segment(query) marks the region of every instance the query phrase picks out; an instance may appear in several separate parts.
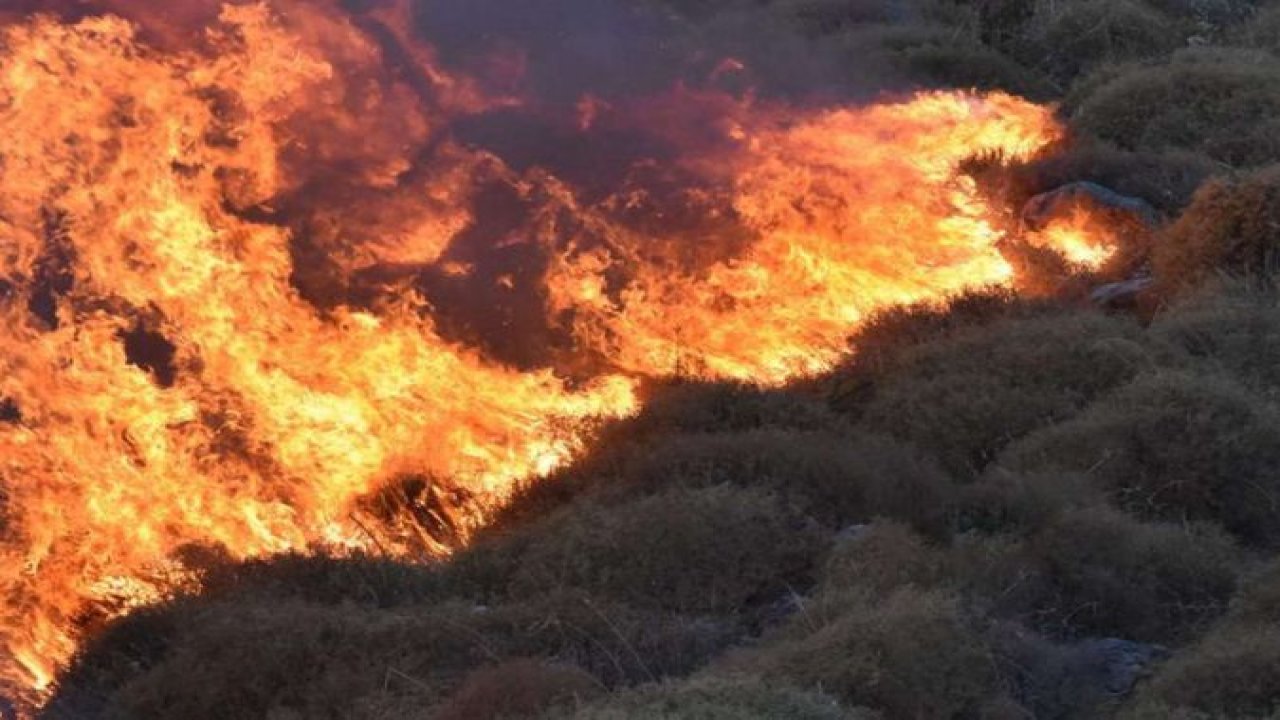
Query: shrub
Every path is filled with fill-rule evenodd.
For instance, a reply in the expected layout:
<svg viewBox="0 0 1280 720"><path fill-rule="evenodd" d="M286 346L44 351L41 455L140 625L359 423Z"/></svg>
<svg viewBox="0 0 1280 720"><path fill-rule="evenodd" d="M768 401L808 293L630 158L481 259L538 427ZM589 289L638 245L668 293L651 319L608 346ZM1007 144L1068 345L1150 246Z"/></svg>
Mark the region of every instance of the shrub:
<svg viewBox="0 0 1280 720"><path fill-rule="evenodd" d="M1233 617L1248 622L1256 622L1280 624L1280 558L1272 561L1247 579L1242 590L1234 602L1232 610Z"/></svg>
<svg viewBox="0 0 1280 720"><path fill-rule="evenodd" d="M1184 40L1179 28L1169 17L1145 4L1131 0L1080 0L1075 2L1044 6L1033 23L1037 30L1028 37L1029 46L1022 55L1029 61L1042 63L1054 78L1065 83L1084 71L1103 63L1159 56L1183 45ZM1028 51L1035 48L1035 56Z"/></svg>
<svg viewBox="0 0 1280 720"><path fill-rule="evenodd" d="M603 689L595 679L579 668L527 659L518 659L478 669L469 674L458 689L432 715L433 720L514 720L518 718L534 718L554 707L600 695Z"/></svg>
<svg viewBox="0 0 1280 720"><path fill-rule="evenodd" d="M412 717L448 699L475 669L519 659L545 659L555 665L580 668L607 686L647 682L691 672L740 636L738 630L712 620L641 610L576 594L522 598L519 603L492 606L452 603L390 611L347 605L315 605L295 600L189 599L127 618L87 649L63 678L47 712L53 718L185 718L268 717L275 713L315 717L367 718Z"/></svg>
<svg viewBox="0 0 1280 720"><path fill-rule="evenodd" d="M963 489L956 503L955 526L961 532L974 531L1022 536L1035 532L1066 510L1097 505L1105 501L1105 495L1083 474L1058 472L1036 473L1012 473L998 468Z"/></svg>
<svg viewBox="0 0 1280 720"><path fill-rule="evenodd" d="M661 442L635 450L619 465L614 494L649 492L670 486L703 487L725 483L774 491L788 504L800 509L834 529L852 522L864 522L878 516L898 518L926 532L942 532L952 487L949 479L935 464L910 447L870 433L795 432L762 430L743 433L703 433L673 435Z"/></svg>
<svg viewBox="0 0 1280 720"><path fill-rule="evenodd" d="M1249 543L1273 546L1280 541L1280 428L1274 410L1234 383L1215 376L1167 373L1145 376L1098 403L1073 420L1040 431L1011 448L1001 462L1014 469L1053 469L1088 473L1123 507L1140 516L1178 521L1217 521Z"/></svg>
<svg viewBox="0 0 1280 720"><path fill-rule="evenodd" d="M1067 184L1082 181L1093 181L1125 195L1142 199L1164 213L1177 213L1190 202L1195 192L1208 177L1220 171L1220 166L1203 154L1181 150L1159 152L1122 150L1102 141L1080 138L1069 146L1038 157L1027 163L1013 166L1011 180L1014 190L1009 199L1013 207L1020 207L1034 195L1053 190Z"/></svg>
<svg viewBox="0 0 1280 720"><path fill-rule="evenodd" d="M513 598L574 588L635 605L693 614L732 614L762 600L771 600L792 584L803 585L816 556L824 549L824 537L801 516L791 513L766 491L715 486L703 488L673 488L633 502L606 506L588 502L550 518L514 558L507 594Z"/></svg>
<svg viewBox="0 0 1280 720"><path fill-rule="evenodd" d="M729 664L768 677L782 677L805 687L820 687L847 703L884 711L888 717L949 718L974 713L998 692L990 655L957 599L944 593L905 588L886 598L849 598L842 613L814 628L804 613L759 649L733 658Z"/></svg>
<svg viewBox="0 0 1280 720"><path fill-rule="evenodd" d="M1131 66L1110 71L1074 108L1070 124L1078 131L1113 143L1122 149L1139 151L1198 150L1218 161L1239 167L1261 166L1280 159L1280 75L1276 59L1240 53L1203 51L1178 55L1168 63Z"/></svg>
<svg viewBox="0 0 1280 720"><path fill-rule="evenodd" d="M775 683L765 678L710 678L677 684L665 684L616 695L597 703L571 711L564 711L550 715L546 720L876 720L879 716L871 711L846 709L821 694L804 692Z"/></svg>
<svg viewBox="0 0 1280 720"><path fill-rule="evenodd" d="M838 609L849 595L887 595L900 588L910 586L927 588L938 583L944 578L942 553L927 544L926 540L906 526L899 523L883 521L872 524L841 540L832 551L821 573L821 581L816 593L817 602L821 605Z"/></svg>
<svg viewBox="0 0 1280 720"><path fill-rule="evenodd" d="M1274 400L1280 396L1280 300L1273 291L1254 291L1241 287L1228 286L1203 290L1183 300L1156 318L1151 330L1160 340L1185 352L1211 371L1225 374Z"/></svg>
<svg viewBox="0 0 1280 720"><path fill-rule="evenodd" d="M1053 95L1053 88L1046 78L965 33L952 28L911 25L869 25L842 34L840 42L849 63L864 64L868 56L883 57L889 66L899 74L904 82L927 88L970 88L982 90L1000 90L1031 98L1047 99Z"/></svg>
<svg viewBox="0 0 1280 720"><path fill-rule="evenodd" d="M1273 624L1246 624L1230 624L1214 632L1201 642L1175 655L1141 692L1133 708L1123 714L1125 718L1201 717L1210 718L1273 718L1280 709L1280 626Z"/></svg>
<svg viewBox="0 0 1280 720"><path fill-rule="evenodd" d="M1109 509L1100 507L1067 511L1026 543L1027 565L1035 571L1040 589L1033 609L1037 625L1061 636L1100 635L1159 642L1182 639L1224 612L1235 586L1242 560L1232 543L1219 532L1207 527L1138 522Z"/></svg>
<svg viewBox="0 0 1280 720"><path fill-rule="evenodd" d="M1190 206L1164 234L1153 255L1155 271L1163 283L1174 288L1191 286L1216 273L1225 273L1254 281L1267 281L1280 267L1280 165L1253 174L1237 180L1222 179L1211 181L1198 191Z"/></svg>
<svg viewBox="0 0 1280 720"><path fill-rule="evenodd" d="M1144 367L1156 362L1157 354L1142 344L1139 329L1130 322L1083 311L1008 320L972 329L935 342L916 346L895 357L873 357L865 365L856 358L853 372L864 376L869 397L854 409L863 425L891 434L936 455L948 471L960 478L975 478L1008 443L1032 431L1073 415L1097 395L1129 380Z"/></svg>

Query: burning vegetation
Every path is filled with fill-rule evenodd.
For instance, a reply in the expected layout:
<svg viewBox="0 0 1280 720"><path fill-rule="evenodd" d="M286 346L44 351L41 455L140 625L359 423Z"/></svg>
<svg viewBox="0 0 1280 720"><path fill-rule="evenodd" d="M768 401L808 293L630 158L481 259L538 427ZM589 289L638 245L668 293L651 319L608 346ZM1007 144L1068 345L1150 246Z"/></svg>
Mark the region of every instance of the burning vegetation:
<svg viewBox="0 0 1280 720"><path fill-rule="evenodd" d="M966 549L912 545L949 536L958 517L1024 512L1053 494L1036 473L1084 474L1093 431L1122 410L1085 407L1180 352L1094 311L1046 321L1035 298L1083 298L1089 281L1145 279L1147 257L1170 196L1111 202L1103 192L1058 190L1090 147L1073 142L1057 108L994 89L764 91L771 70L745 54L628 41L616 52L570 36L599 67L545 64L544 47L499 39L467 44L431 27L494 19L444 2L182 1L160 10L143 0L29 1L0 12L0 652L0 694L30 713L47 703L76 653L120 616L206 589L215 604L222 572L278 556L367 557L426 565L467 548L446 579L500 605L481 621L446 606L376 631L316 609L314 625L400 643L455 643L435 623L484 637L500 624L512 644L490 654L522 694L562 700L637 681L688 673L746 630L690 644L659 672L640 658L706 617L739 612L753 632L775 623L760 600L804 584L834 529L884 516L910 524L875 529L916 548L901 568L929 576L887 609L830 569L817 585L824 639L785 630L775 657L743 656L729 666L848 691L843 699L909 717L960 714L999 681L982 663L986 646L945 567L976 563ZM1200 583L1165 567L1176 561L1151 547L1175 535L1173 514L1153 510L1137 530L1117 511L1098 520L1073 506L1044 541L1008 551L1054 568L1076 528L1116 539L1115 573L1167 586L1169 610L1141 640L1166 640L1211 617L1235 588L1228 569ZM858 667L834 680L802 659L853 631L885 645L916 624L935 642L958 647L950 670L973 694L919 707L910 688L869 691ZM662 417L672 382L742 384L752 420L727 437L711 426L680 434L665 453L649 453L645 418ZM577 666L539 664L524 594L620 641L609 667L593 648L562 640ZM1262 438L1268 416L1231 388L1191 393L1170 378L1128 391L1156 424L1165 398L1240 411ZM563 535L533 544L540 528L470 549L489 522L520 527L513 502L551 505ZM1097 599L1048 570L1008 603L1047 622L1074 622L1040 606L1050 598ZM593 22L626 26L644 39L699 16L601 5ZM1182 514L1270 543L1270 522L1207 490L1215 511ZM937 65L939 35L894 36L881 25L872 41L901 49L889 66ZM1199 528L1187 562L1235 568L1242 562L1225 534ZM500 672L470 676L440 712L474 718ZM809 3L799 26L819 34L865 22ZM965 307L1027 342L993 349L985 330L963 331ZM832 384L832 406L776 399L789 383ZM1085 65L1050 57L1041 78L994 85L1043 89ZM981 480L999 457L1035 487L1015 491ZM1068 110L1107 130L1106 88ZM1155 254L1167 266L1213 254L1187 240ZM594 594L615 605L562 607L546 588ZM1224 182L1203 193L1192 208L1240 207ZM776 701L823 718L822 699L787 690ZM705 574L673 574L661 563L671 544ZM719 679L672 691L689 699L731 694ZM1092 500L1127 491L1133 472L1081 493ZM762 549L735 562L742 578L715 575L734 547ZM618 518L610 497L641 488L634 515ZM1232 252L1268 268L1272 257L1243 239ZM1059 420L1062 440L1013 442ZM589 496L566 511L553 496L568 486ZM1082 616L1102 633L1121 625L1096 609ZM858 423L897 437L844 437ZM630 562L633 575L600 576L599 568ZM957 297L954 323L936 310ZM984 45L994 68L1013 62ZM1187 217L1172 238L1200 227ZM1014 573L1002 555L992 573Z"/></svg>

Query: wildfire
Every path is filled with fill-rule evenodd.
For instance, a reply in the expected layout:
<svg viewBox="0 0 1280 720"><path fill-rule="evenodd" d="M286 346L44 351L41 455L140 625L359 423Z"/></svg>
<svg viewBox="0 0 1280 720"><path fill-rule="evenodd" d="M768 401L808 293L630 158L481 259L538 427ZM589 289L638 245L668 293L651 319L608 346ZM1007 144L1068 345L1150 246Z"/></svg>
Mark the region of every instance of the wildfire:
<svg viewBox="0 0 1280 720"><path fill-rule="evenodd" d="M565 123L583 134L638 125L681 151L674 161L638 160L613 188L581 187L542 168L519 170L450 133L455 119L529 102L491 93L442 69L428 46L392 54L364 25L404 27L391 11L358 22L323 3L281 2L228 6L187 50L141 39L137 25L110 14L71 21L36 15L0 28L0 646L0 693L36 707L84 635L105 619L161 599L194 580L183 551L205 545L238 559L320 547L396 552L447 551L425 533L411 542L360 509L360 501L404 477L419 477L465 493L469 515L451 522L462 536L521 479L547 474L584 450L598 421L636 411L638 378L680 374L775 384L829 368L845 350L845 338L868 313L890 304L942 297L967 287L1012 282L1013 270L1000 254L1000 215L957 167L975 153L1029 156L1059 138L1050 111L1002 94L932 93L863 108L799 109L682 90L631 105L583 99ZM561 370L515 368L443 328L447 308L421 282L482 282L485 248L534 248L533 270L501 268L485 292L537 298L534 310L570 350L546 355ZM493 188L502 188L522 215L488 236L481 202ZM1100 263L1106 252L1071 233L1040 238L1078 262Z"/></svg>

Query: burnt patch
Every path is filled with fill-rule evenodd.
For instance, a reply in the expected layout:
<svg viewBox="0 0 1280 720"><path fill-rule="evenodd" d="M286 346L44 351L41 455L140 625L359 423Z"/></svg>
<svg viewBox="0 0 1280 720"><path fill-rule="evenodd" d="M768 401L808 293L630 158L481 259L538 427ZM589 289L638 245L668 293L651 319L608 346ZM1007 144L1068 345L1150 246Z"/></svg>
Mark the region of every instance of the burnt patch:
<svg viewBox="0 0 1280 720"><path fill-rule="evenodd" d="M123 343L129 363L150 373L158 385L165 388L172 387L176 378L175 355L178 348L161 333L140 324L133 329L121 332L119 336Z"/></svg>

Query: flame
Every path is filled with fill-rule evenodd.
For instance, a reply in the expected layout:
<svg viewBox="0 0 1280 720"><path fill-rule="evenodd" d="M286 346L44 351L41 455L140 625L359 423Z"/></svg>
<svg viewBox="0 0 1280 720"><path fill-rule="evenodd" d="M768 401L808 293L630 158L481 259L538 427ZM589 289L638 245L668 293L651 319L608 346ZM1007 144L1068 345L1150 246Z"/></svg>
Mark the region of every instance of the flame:
<svg viewBox="0 0 1280 720"><path fill-rule="evenodd" d="M1115 226L1082 207L1076 207L1063 216L1053 219L1039 232L1029 234L1028 239L1036 247L1053 249L1069 262L1089 268L1097 268L1103 266L1117 254L1120 243Z"/></svg>
<svg viewBox="0 0 1280 720"><path fill-rule="evenodd" d="M569 115L580 133L625 121L651 124L656 134L693 126L701 134L670 170L698 180L676 196L696 222L652 227L626 219L668 202L638 180L594 199L546 170L515 171L494 155L452 140L445 130L453 118L524 103L442 70L430 49L394 32L407 65L387 74L388 51L355 22L325 4L281 2L227 5L192 50L143 43L136 25L110 14L69 22L42 15L10 23L0 35L0 396L17 411L0 423L0 640L0 693L37 708L88 631L105 620L199 582L182 553L201 545L240 559L320 547L410 554L392 531L360 516L359 501L405 475L441 479L477 499L460 523L463 536L522 479L549 474L584 451L599 420L636 412L639 378L683 374L775 384L830 368L846 350L846 336L870 313L889 304L939 298L964 288L1014 281L1002 254L999 214L957 167L976 152L1028 157L1061 136L1049 110L1009 96L934 92L863 108L792 108L677 92L638 108L586 99ZM428 268L455 282L478 276L475 264L449 255L476 222L479 187L496 183L511 187L529 211L512 243L532 243L548 257L536 281L547 318L561 318L579 356L600 358L586 378L509 367L441 332L434 308L405 277ZM299 291L304 238L344 287L377 269L375 301L321 304ZM1082 263L1101 262L1084 228L1040 238ZM128 351L126 338L140 333L171 344L168 361L149 365ZM505 271L490 284L513 294L530 280ZM390 8L370 20L401 29L408 24ZM636 163L637 178L662 163Z"/></svg>

